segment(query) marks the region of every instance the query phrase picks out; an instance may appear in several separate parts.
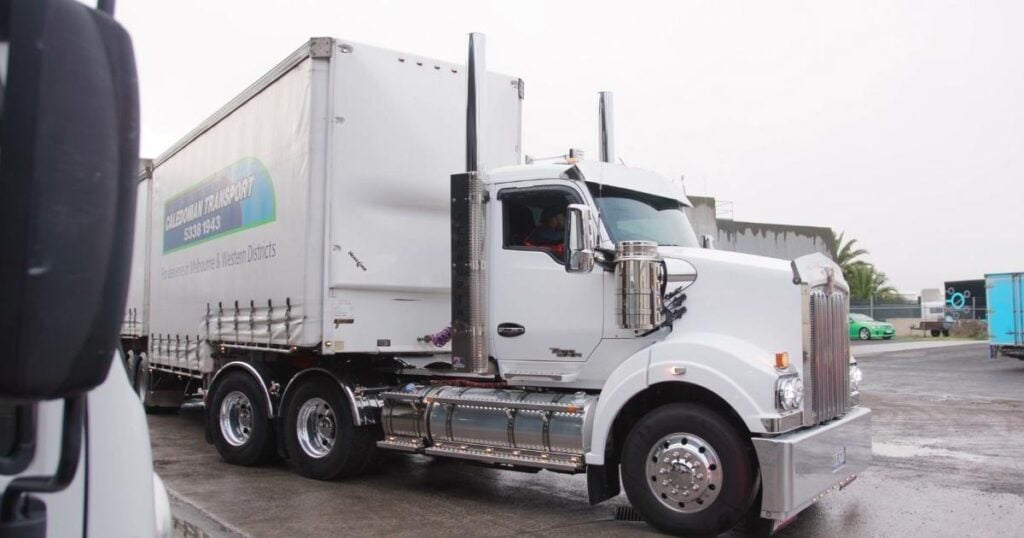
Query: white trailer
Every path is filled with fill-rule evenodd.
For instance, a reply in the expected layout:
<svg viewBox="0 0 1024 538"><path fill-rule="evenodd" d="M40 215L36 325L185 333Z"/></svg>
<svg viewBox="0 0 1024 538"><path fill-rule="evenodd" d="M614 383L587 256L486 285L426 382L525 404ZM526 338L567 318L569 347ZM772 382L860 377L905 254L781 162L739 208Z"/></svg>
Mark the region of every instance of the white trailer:
<svg viewBox="0 0 1024 538"><path fill-rule="evenodd" d="M772 529L828 493L848 485L870 462L870 411L860 406L847 335L848 289L836 264L819 255L783 261L701 249L682 210L689 202L676 184L651 172L614 164L610 95L601 96L601 162L566 161L521 165L522 80L484 72L480 38L474 34L465 66L330 38L314 38L153 162L141 175L135 263L124 337L136 388L148 408L179 405L185 398L202 397L207 405L207 435L227 462L252 465L283 454L306 476L328 480L364 471L381 448L473 460L509 469L536 468L587 475L592 503L618 495L621 485L646 521L667 532L710 534L736 527Z"/></svg>

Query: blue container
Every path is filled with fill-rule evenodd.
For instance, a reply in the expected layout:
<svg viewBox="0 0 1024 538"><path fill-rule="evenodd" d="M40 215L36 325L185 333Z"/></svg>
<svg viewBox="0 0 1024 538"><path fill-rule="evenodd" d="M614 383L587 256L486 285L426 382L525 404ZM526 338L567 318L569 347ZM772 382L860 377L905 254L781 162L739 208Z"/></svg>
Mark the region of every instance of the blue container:
<svg viewBox="0 0 1024 538"><path fill-rule="evenodd" d="M986 274L986 283L989 340L993 358L998 351L1014 356L1024 353L1024 273L1016 273Z"/></svg>

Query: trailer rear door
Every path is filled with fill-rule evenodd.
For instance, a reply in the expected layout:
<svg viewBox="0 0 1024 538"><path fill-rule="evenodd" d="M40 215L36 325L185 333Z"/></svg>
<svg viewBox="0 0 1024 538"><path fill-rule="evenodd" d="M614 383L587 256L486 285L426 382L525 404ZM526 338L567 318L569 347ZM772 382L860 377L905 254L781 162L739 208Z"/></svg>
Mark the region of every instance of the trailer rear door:
<svg viewBox="0 0 1024 538"><path fill-rule="evenodd" d="M990 344L995 345L1024 345L1024 287L1022 287L1022 273L1016 274L995 274L986 276L986 284L988 304L988 317Z"/></svg>

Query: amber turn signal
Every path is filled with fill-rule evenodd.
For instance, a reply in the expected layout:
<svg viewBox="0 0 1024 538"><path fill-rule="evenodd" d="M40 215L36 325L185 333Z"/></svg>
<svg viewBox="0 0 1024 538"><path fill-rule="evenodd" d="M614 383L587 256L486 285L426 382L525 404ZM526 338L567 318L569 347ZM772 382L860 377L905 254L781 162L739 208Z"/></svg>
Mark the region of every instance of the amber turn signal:
<svg viewBox="0 0 1024 538"><path fill-rule="evenodd" d="M788 352L780 352L775 354L775 367L780 370L789 368L789 357Z"/></svg>

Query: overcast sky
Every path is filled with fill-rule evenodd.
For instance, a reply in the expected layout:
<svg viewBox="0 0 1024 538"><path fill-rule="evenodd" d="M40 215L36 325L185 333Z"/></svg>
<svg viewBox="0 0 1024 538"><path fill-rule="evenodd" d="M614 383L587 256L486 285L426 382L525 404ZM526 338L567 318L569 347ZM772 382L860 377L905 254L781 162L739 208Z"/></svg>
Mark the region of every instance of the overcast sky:
<svg viewBox="0 0 1024 538"><path fill-rule="evenodd" d="M685 175L687 192L732 201L736 220L827 226L857 239L901 292L940 287L945 280L980 278L985 272L1024 271L1024 3L1015 1L685 2L589 2L267 1L121 0L117 16L133 36L141 86L143 156L156 156L310 37L328 35L456 62L464 62L467 31L487 33L488 68L525 79L524 150L531 155L554 155L577 146L596 159L596 91L615 91L617 153L626 163L673 176Z"/></svg>

